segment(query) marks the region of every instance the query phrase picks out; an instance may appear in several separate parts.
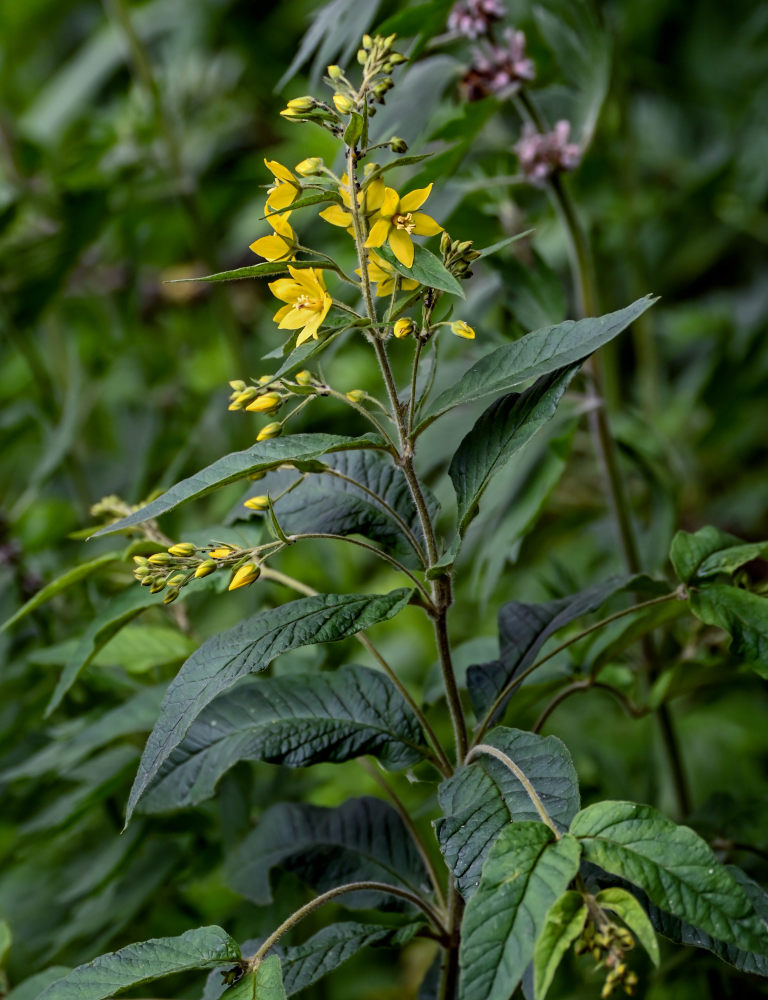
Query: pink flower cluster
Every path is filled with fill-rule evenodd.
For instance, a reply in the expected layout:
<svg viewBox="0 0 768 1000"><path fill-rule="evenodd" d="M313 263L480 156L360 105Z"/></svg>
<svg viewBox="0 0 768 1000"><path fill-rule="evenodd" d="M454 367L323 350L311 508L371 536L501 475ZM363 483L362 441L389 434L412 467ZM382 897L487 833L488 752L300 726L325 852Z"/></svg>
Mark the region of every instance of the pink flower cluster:
<svg viewBox="0 0 768 1000"><path fill-rule="evenodd" d="M540 133L529 122L525 125L520 139L514 146L523 174L534 186L543 187L548 178L557 170L573 170L578 166L582 153L580 145L568 141L570 132L570 123L564 119L556 123L554 130L548 133Z"/></svg>
<svg viewBox="0 0 768 1000"><path fill-rule="evenodd" d="M504 18L506 14L505 6L497 0L460 0L451 10L447 24L449 31L456 32L470 39L475 39L488 34L493 23Z"/></svg>
<svg viewBox="0 0 768 1000"><path fill-rule="evenodd" d="M525 55L526 37L522 31L507 28L504 32L505 46L489 43L482 49L476 49L473 55L473 61L462 81L462 88L468 101L477 100L490 95L509 95L517 91L523 82L532 80L535 76L535 67L533 61Z"/></svg>

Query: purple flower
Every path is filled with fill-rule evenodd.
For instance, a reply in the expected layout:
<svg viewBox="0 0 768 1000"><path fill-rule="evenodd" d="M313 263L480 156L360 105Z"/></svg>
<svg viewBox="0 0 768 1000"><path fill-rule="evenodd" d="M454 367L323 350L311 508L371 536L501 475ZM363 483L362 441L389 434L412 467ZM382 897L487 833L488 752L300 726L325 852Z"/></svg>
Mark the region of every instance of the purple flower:
<svg viewBox="0 0 768 1000"><path fill-rule="evenodd" d="M579 165L582 151L578 144L568 141L570 132L570 122L560 119L552 132L540 133L529 122L524 126L522 136L514 148L519 160L521 170L527 179L535 186L542 187L554 172L560 170L573 170Z"/></svg>
<svg viewBox="0 0 768 1000"><path fill-rule="evenodd" d="M492 24L506 16L506 11L502 3L497 0L461 0L452 8L447 24L449 30L460 34L468 38L473 39L489 34Z"/></svg>
<svg viewBox="0 0 768 1000"><path fill-rule="evenodd" d="M535 76L535 69L533 61L525 55L526 38L522 31L507 28L504 32L504 45L488 43L474 51L472 63L462 81L462 88L468 101L477 100L490 95L509 95L517 91L523 82L532 80Z"/></svg>

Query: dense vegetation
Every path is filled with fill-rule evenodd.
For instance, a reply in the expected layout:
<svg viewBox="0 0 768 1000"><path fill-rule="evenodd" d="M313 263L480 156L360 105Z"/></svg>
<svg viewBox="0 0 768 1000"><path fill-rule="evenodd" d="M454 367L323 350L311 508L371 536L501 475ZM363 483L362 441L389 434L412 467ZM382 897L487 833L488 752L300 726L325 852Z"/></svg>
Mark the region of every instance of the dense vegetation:
<svg viewBox="0 0 768 1000"><path fill-rule="evenodd" d="M489 986L464 953L463 1000L505 999L534 956L518 927L493 928L486 906L518 913L508 882L511 858L550 857L560 874L530 906L536 928L567 928L536 952L536 994L553 974L549 997L596 997L610 985L653 999L768 995L766 792L768 635L765 434L768 418L764 56L768 19L758 4L546 0L541 4L451 3L152 1L10 0L0 9L0 328L3 334L0 559L0 997L96 1000L111 993L67 973L96 955L155 937L175 942L142 959L146 975L107 982L143 995L218 998L224 970L236 991L279 998L275 959L243 964L303 904L346 880L376 884L313 910L280 941L285 988L318 997L452 996L458 972L435 955L456 941L463 894L467 940L501 939L503 973ZM185 738L249 717L249 741L197 785L183 773ZM232 676L181 704L178 680L230 653L233 634L249 649ZM359 39L370 31L362 62L390 32L407 60L376 70L357 104ZM351 288L363 242L374 252L375 319ZM277 328L301 295L317 296L316 324ZM388 206L365 164L376 162L403 199ZM355 169L368 199L354 212L341 174ZM430 222L391 221L423 209L405 194L428 188ZM278 244L285 214L314 255ZM246 268L243 281L170 282ZM381 382L383 344L404 410ZM321 705L310 724L297 708L297 689ZM509 823L472 828L497 801ZM529 774L535 794L507 774L501 755ZM168 704L193 727L169 733ZM166 491L214 464L204 484ZM267 672L227 692L255 663ZM330 110L300 102L312 93Z"/></svg>

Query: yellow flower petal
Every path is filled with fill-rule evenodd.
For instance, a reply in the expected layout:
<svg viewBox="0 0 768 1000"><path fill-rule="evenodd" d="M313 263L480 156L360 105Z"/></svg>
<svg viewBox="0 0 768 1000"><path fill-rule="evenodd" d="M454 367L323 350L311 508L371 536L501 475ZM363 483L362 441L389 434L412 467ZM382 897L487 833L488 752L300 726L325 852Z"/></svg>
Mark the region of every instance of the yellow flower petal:
<svg viewBox="0 0 768 1000"><path fill-rule="evenodd" d="M376 296L381 297L390 295L394 289L395 281L394 277L389 276L377 282Z"/></svg>
<svg viewBox="0 0 768 1000"><path fill-rule="evenodd" d="M292 306L289 311L281 320L277 326L281 329L286 329L293 330L302 328L307 323L308 312L304 310L300 310Z"/></svg>
<svg viewBox="0 0 768 1000"><path fill-rule="evenodd" d="M267 215L267 221L274 231L286 240L287 243L295 244L298 240L294 231L287 220L287 213L278 213L276 214Z"/></svg>
<svg viewBox="0 0 768 1000"><path fill-rule="evenodd" d="M289 304L283 306L275 313L273 317L273 321L279 324L284 317L290 312L293 307Z"/></svg>
<svg viewBox="0 0 768 1000"><path fill-rule="evenodd" d="M332 205L319 213L320 217L332 225L338 226L346 228L352 223L352 217L349 211L345 211L340 205Z"/></svg>
<svg viewBox="0 0 768 1000"><path fill-rule="evenodd" d="M276 261L286 257L291 253L292 248L280 235L274 234L259 239L250 244L250 249L255 253L268 261Z"/></svg>
<svg viewBox="0 0 768 1000"><path fill-rule="evenodd" d="M412 290L419 287L419 281L402 277L401 276L400 288L405 291L408 290Z"/></svg>
<svg viewBox="0 0 768 1000"><path fill-rule="evenodd" d="M420 208L427 199L433 186L431 182L427 187L410 192L400 199L400 206L399 210L403 213L412 212Z"/></svg>
<svg viewBox="0 0 768 1000"><path fill-rule="evenodd" d="M443 227L438 224L433 218L426 214L419 212L413 213L413 222L414 224L413 233L417 235L427 236L431 236L443 231Z"/></svg>
<svg viewBox="0 0 768 1000"><path fill-rule="evenodd" d="M389 246L400 263L409 268L412 266L414 255L414 247L410 237L406 231L400 229L392 228L389 235Z"/></svg>
<svg viewBox="0 0 768 1000"><path fill-rule="evenodd" d="M374 224L365 243L365 247L370 248L374 248L382 246L386 240L389 233L392 228L390 219L380 217Z"/></svg>
<svg viewBox="0 0 768 1000"><path fill-rule="evenodd" d="M304 289L294 280L287 278L280 278L268 283L269 289L276 297L284 302L293 303L299 295L304 294Z"/></svg>
<svg viewBox="0 0 768 1000"><path fill-rule="evenodd" d="M295 183L295 178L293 174L288 168L276 161L270 161L265 158L264 161L266 167L275 177L282 181Z"/></svg>
<svg viewBox="0 0 768 1000"><path fill-rule="evenodd" d="M292 184L280 183L271 188L266 199L266 206L267 211L276 211L287 208L296 198L299 192ZM287 213L283 216L287 218Z"/></svg>
<svg viewBox="0 0 768 1000"><path fill-rule="evenodd" d="M390 218L399 210L400 200L399 196L396 190L385 186L384 194L379 212L381 216Z"/></svg>
<svg viewBox="0 0 768 1000"><path fill-rule="evenodd" d="M377 177L366 186L365 191L365 212L371 213L380 209L384 200L385 192L385 185L382 177Z"/></svg>

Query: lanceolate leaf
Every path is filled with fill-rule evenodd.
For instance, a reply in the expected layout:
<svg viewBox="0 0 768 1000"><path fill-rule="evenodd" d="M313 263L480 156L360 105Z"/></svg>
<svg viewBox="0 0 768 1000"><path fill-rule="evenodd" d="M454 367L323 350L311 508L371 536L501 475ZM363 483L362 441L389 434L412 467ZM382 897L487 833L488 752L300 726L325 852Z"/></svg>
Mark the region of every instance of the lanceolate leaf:
<svg viewBox="0 0 768 1000"><path fill-rule="evenodd" d="M396 615L408 601L411 591L402 588L385 595L319 595L297 600L258 614L205 642L185 663L170 685L161 708L161 713L146 745L128 803L126 821L165 761L185 737L193 721L216 696L230 689L241 678L264 669L281 653L305 645L335 641L348 638L378 622L384 621Z"/></svg>
<svg viewBox="0 0 768 1000"><path fill-rule="evenodd" d="M160 938L130 945L117 951L99 957L79 967L47 988L40 996L39 1000L105 1000L117 993L145 984L174 973L231 964L241 959L240 949L236 942L219 927L211 926L189 931L177 937Z"/></svg>
<svg viewBox="0 0 768 1000"><path fill-rule="evenodd" d="M564 893L551 907L547 913L543 929L535 945L534 956L534 968L535 1000L541 1000L545 997L557 969L563 957L570 946L580 935L585 925L588 914L586 903L581 893L572 890Z"/></svg>
<svg viewBox="0 0 768 1000"><path fill-rule="evenodd" d="M641 888L655 905L721 941L768 955L768 928L755 911L753 903L743 888L719 863L707 844L690 828L676 825L649 806L625 802L606 801L590 806L575 817L571 825L571 833L581 841L585 859Z"/></svg>
<svg viewBox="0 0 768 1000"><path fill-rule="evenodd" d="M272 377L276 380L281 377L287 377L304 368L308 361L318 355L333 343L342 333L351 328L352 324L346 324L337 328L321 331L317 340L313 338L298 346L292 351Z"/></svg>
<svg viewBox="0 0 768 1000"><path fill-rule="evenodd" d="M646 296L624 309L599 317L561 323L529 333L513 343L502 346L484 357L468 370L462 378L442 392L429 406L419 427L421 431L450 408L515 389L538 377L581 361L623 331L657 300L652 296Z"/></svg>
<svg viewBox="0 0 768 1000"><path fill-rule="evenodd" d="M342 479L331 473L312 474L297 488L288 493L274 504L281 525L287 533L326 532L342 535L361 534L376 542L409 566L419 565L409 534L424 548L423 536L417 512L412 501L404 474L389 457L372 451L338 453L327 456L325 465L348 479ZM439 512L439 505L427 490L426 499L432 518ZM367 489L356 486L347 480L352 479ZM394 516L383 504L395 511Z"/></svg>
<svg viewBox="0 0 768 1000"><path fill-rule="evenodd" d="M418 748L424 741L417 719L390 680L382 673L360 666L347 666L337 672L261 679L239 687L216 699L198 716L181 745L167 759L143 800L144 810L154 811L193 805L211 796L220 777L239 760L260 760L297 767L324 761L340 762L371 753L391 768L401 768L417 762L422 757Z"/></svg>
<svg viewBox="0 0 768 1000"><path fill-rule="evenodd" d="M496 837L512 821L541 820L521 781L501 762L492 756L478 756L470 765L458 768L454 775L441 784L437 795L444 814L435 824L443 854L462 894L469 899L479 883L482 865ZM561 829L565 829L579 808L578 780L568 749L554 736L542 737L528 732L498 727L485 740L508 755L531 782L550 816Z"/></svg>
<svg viewBox="0 0 768 1000"><path fill-rule="evenodd" d="M220 487L243 479L256 472L266 471L285 463L294 464L298 469L315 468L320 457L329 452L381 447L382 441L375 436L348 437L318 433L292 435L259 442L249 449L224 456L203 470L175 485L159 497L132 514L102 529L94 535L110 534L157 517L188 501L202 497Z"/></svg>
<svg viewBox="0 0 768 1000"><path fill-rule="evenodd" d="M337 968L365 947L390 944L395 939L400 942L403 931L412 932L414 925L407 925L403 928L392 926L343 921L325 927L302 944L284 949L282 957L283 979L287 995L292 995L306 988Z"/></svg>
<svg viewBox="0 0 768 1000"><path fill-rule="evenodd" d="M596 894L595 899L603 908L613 911L625 923L648 953L656 966L660 964L660 956L658 944L653 926L647 914L637 899L630 892L618 887L601 890Z"/></svg>
<svg viewBox="0 0 768 1000"><path fill-rule="evenodd" d="M355 880L380 881L421 892L428 886L428 876L423 863L400 817L388 803L372 797L353 798L334 809L298 803L286 803L273 806L264 813L257 826L239 847L229 866L231 887L256 904L263 905L271 901L270 871L279 866L296 872L318 892ZM376 892L364 891L342 896L339 901L346 907L402 907L402 901Z"/></svg>
<svg viewBox="0 0 768 1000"><path fill-rule="evenodd" d="M504 688L517 676L534 663L543 644L556 632L581 616L597 610L609 597L640 582L642 577L613 577L606 581L564 598L542 603L509 602L501 608L498 615L500 651L499 659L488 663L471 666L467 673L467 684L475 713L479 718L486 713ZM503 703L498 710L503 711Z"/></svg>
<svg viewBox="0 0 768 1000"><path fill-rule="evenodd" d="M462 536L477 511L477 505L492 476L506 464L554 414L562 396L579 367L575 365L544 376L522 394L512 393L496 401L485 411L462 441L451 462L449 474L455 488L458 502L458 528Z"/></svg>
<svg viewBox="0 0 768 1000"><path fill-rule="evenodd" d="M678 531L673 538L670 550L670 559L679 578L685 583L711 578L719 574L731 574L747 562L768 556L768 542L745 543L740 539L711 526L707 526L692 534L684 531Z"/></svg>
<svg viewBox="0 0 768 1000"><path fill-rule="evenodd" d="M521 822L507 825L497 839L484 865L480 885L467 905L462 925L459 1000L509 1000L534 955L535 942L544 928L547 912L565 890L579 868L580 849L578 841L567 833L559 841L544 823Z"/></svg>
<svg viewBox="0 0 768 1000"><path fill-rule="evenodd" d="M121 557L120 552L108 552L90 561L72 568L42 588L9 618L0 627L0 632L12 626L24 617L69 587L94 573L106 565Z"/></svg>
<svg viewBox="0 0 768 1000"><path fill-rule="evenodd" d="M302 269L312 268L335 269L334 265L324 258L314 260L306 260L275 262L266 262L242 267L222 272L218 272L210 275L173 279L167 283L190 282L217 282L239 280L253 278L270 277L287 272L288 264L292 267Z"/></svg>
<svg viewBox="0 0 768 1000"><path fill-rule="evenodd" d="M691 591L689 595L690 609L702 622L722 628L732 637L731 649L734 654L753 665L762 676L768 677L768 598L727 584L714 583Z"/></svg>
<svg viewBox="0 0 768 1000"><path fill-rule="evenodd" d="M422 285L450 293L465 298L465 294L459 281L449 272L435 255L418 244L414 244L414 258L411 268L405 267L386 246L378 248L377 253L387 260L397 271L406 277L416 280Z"/></svg>

